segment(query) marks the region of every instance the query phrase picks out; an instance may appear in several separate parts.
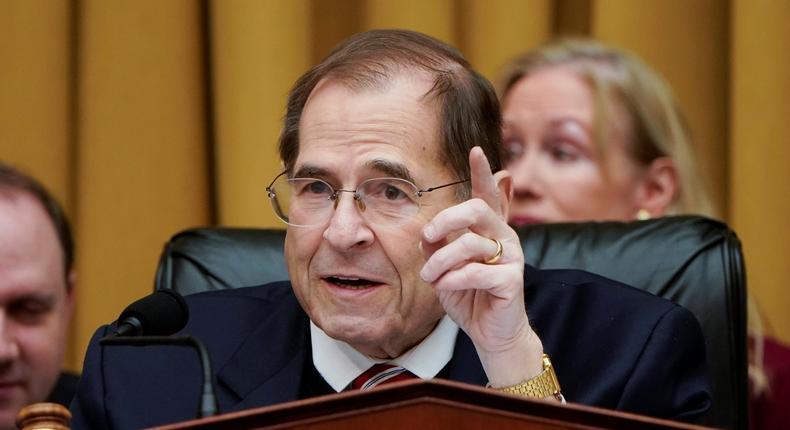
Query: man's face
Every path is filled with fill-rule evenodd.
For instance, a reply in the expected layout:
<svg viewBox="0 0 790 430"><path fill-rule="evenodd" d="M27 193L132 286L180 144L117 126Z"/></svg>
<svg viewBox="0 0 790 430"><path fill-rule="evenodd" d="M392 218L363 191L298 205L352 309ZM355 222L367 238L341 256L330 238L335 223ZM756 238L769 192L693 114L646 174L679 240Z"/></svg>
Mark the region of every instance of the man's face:
<svg viewBox="0 0 790 430"><path fill-rule="evenodd" d="M67 326L72 307L72 294L67 292L62 253L54 227L39 203L25 192L0 190L0 428L14 428L14 418L19 409L27 404L46 400L59 374L66 338Z"/></svg>
<svg viewBox="0 0 790 430"><path fill-rule="evenodd" d="M421 228L439 211L455 203L455 187L448 187L423 195L419 213L395 228L368 223L354 203L351 193L342 193L332 216L325 224L315 227L288 227L285 247L286 259L295 294L310 318L330 336L348 343L365 354L378 357L395 357L417 343L429 333L444 313L431 286L420 279L419 273L425 261L418 246ZM439 160L439 134L437 109L433 102L421 99L432 85L426 74L402 73L381 89L350 90L336 80L322 81L313 91L304 110L300 125L300 148L294 170L296 175L322 178L336 189L354 190L363 181L373 178L406 176L421 189L449 183L456 179Z"/></svg>

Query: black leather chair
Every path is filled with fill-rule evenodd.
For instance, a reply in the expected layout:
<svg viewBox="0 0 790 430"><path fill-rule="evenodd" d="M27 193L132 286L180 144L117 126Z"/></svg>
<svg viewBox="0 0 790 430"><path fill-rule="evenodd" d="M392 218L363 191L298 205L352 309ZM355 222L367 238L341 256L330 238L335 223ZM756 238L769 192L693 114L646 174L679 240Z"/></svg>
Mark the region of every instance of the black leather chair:
<svg viewBox="0 0 790 430"><path fill-rule="evenodd" d="M519 230L527 263L544 268L580 268L616 279L681 304L696 315L705 333L708 359L714 385L714 404L702 423L719 427L743 429L747 428L747 383L745 275L739 240L725 224L701 217L683 216L628 223L586 223L537 225ZM212 228L196 228L177 234L166 244L156 275L156 288L171 288L185 294L211 290L257 285L288 278L282 249L284 230Z"/></svg>

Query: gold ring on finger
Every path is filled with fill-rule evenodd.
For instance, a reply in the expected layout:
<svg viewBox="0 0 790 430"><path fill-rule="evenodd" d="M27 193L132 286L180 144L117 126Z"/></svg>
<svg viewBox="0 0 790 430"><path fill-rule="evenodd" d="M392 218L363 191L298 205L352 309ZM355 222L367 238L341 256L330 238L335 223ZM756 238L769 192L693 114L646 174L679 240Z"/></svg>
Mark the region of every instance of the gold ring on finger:
<svg viewBox="0 0 790 430"><path fill-rule="evenodd" d="M500 260L503 254L504 248L503 249L503 245L500 240L494 239L490 239L492 240L496 243L497 247L497 249L494 255L488 259L484 261L484 264L494 264Z"/></svg>

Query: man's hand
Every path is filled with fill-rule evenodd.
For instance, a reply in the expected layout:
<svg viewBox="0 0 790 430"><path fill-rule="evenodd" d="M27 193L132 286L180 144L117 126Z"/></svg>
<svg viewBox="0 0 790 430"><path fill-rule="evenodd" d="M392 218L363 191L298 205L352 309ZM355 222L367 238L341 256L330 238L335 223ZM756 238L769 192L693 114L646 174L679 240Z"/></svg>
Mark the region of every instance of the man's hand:
<svg viewBox="0 0 790 430"><path fill-rule="evenodd" d="M469 160L471 169L472 199L439 212L423 229L421 246L427 260L421 272L421 277L434 286L440 302L447 313L472 339L491 385L496 387L514 385L538 375L542 370L542 343L530 327L525 309L523 280L524 258L517 233L506 223L507 196L501 196L498 181L509 181L508 172L492 173L482 149L475 147L470 152ZM501 258L490 264L484 263L496 254L498 247L496 239L504 246Z"/></svg>

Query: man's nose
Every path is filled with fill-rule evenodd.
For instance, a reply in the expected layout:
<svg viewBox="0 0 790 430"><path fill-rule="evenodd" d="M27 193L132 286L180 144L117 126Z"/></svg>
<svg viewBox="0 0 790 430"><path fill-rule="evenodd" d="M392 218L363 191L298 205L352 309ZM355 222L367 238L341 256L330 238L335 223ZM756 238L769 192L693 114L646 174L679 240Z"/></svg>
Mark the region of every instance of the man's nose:
<svg viewBox="0 0 790 430"><path fill-rule="evenodd" d="M364 206L364 202L358 202L352 193L339 193L334 211L326 228L323 237L330 245L339 250L344 251L348 251L372 243L374 235L367 222L362 215L361 211Z"/></svg>
<svg viewBox="0 0 790 430"><path fill-rule="evenodd" d="M0 310L0 364L6 363L19 357L19 349L17 341L12 331L13 328L9 322L7 312L4 310Z"/></svg>

